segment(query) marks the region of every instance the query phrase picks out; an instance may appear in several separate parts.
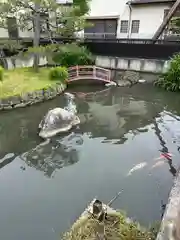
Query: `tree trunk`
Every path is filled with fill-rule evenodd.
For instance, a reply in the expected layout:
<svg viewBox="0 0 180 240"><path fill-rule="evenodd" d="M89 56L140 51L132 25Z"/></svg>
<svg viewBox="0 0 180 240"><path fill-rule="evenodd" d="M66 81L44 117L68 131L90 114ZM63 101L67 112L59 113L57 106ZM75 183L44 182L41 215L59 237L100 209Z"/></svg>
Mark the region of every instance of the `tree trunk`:
<svg viewBox="0 0 180 240"><path fill-rule="evenodd" d="M39 4L36 3L35 5L35 9L36 13L35 11L34 26L34 33L33 46L34 48L38 48L40 43L40 19ZM35 71L38 71L39 65L39 54L35 52L34 55L34 61L33 66Z"/></svg>

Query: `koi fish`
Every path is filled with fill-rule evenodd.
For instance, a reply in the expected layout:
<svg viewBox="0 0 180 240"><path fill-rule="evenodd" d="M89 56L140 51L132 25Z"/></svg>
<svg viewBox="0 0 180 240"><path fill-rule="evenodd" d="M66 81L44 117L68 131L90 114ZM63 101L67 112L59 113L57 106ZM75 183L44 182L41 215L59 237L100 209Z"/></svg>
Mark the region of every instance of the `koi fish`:
<svg viewBox="0 0 180 240"><path fill-rule="evenodd" d="M171 159L172 158L172 154L170 153L163 153L159 156L162 158Z"/></svg>
<svg viewBox="0 0 180 240"><path fill-rule="evenodd" d="M140 163L136 165L128 172L127 176L130 176L133 172L141 169L145 167L147 164L146 162L141 162L143 163Z"/></svg>
<svg viewBox="0 0 180 240"><path fill-rule="evenodd" d="M162 160L157 162L150 168L152 169L160 166L164 164L165 162L166 161Z"/></svg>
<svg viewBox="0 0 180 240"><path fill-rule="evenodd" d="M171 160L173 156L173 154L169 153L162 153L161 152L160 157L154 159L157 160L158 160L166 158L167 160Z"/></svg>

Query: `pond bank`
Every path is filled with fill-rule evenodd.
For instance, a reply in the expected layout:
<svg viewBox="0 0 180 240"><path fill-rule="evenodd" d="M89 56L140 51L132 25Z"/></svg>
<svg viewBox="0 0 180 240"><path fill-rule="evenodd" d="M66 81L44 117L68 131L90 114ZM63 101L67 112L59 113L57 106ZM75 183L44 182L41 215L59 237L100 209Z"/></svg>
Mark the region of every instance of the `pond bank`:
<svg viewBox="0 0 180 240"><path fill-rule="evenodd" d="M172 239L179 239L180 235L180 227L179 229L180 223L180 172L178 173L171 191L169 196L168 205L167 203L166 208L162 221L160 231L157 237L157 240Z"/></svg>
<svg viewBox="0 0 180 240"><path fill-rule="evenodd" d="M130 219L125 216L124 213L115 210L106 204L102 203L103 208L106 213L106 217L101 221L97 220L93 214L93 206L94 202L100 200L94 199L76 222L72 226L69 232L65 233L62 240L74 240L79 239L77 240L93 239L98 237L98 239L107 239L105 240L114 239L123 239L121 240L130 239L136 239L140 238L145 240L146 239L155 239L155 235L152 231L142 228L139 224L134 222Z"/></svg>
<svg viewBox="0 0 180 240"><path fill-rule="evenodd" d="M49 70L46 68L41 68L38 73L34 73L31 68L19 68L21 69L8 70L4 70L2 82L1 80L0 85L0 110L6 110L15 108L24 107L30 105L50 99L51 99L63 92L67 85L60 83L60 81L51 80L49 77Z"/></svg>
<svg viewBox="0 0 180 240"><path fill-rule="evenodd" d="M3 99L0 99L0 110L10 110L16 108L20 108L35 104L41 102L51 99L55 98L55 97L63 92L66 88L67 87L63 84L56 84L56 85L49 87L45 89L37 90L32 92L28 92L21 95L14 96Z"/></svg>

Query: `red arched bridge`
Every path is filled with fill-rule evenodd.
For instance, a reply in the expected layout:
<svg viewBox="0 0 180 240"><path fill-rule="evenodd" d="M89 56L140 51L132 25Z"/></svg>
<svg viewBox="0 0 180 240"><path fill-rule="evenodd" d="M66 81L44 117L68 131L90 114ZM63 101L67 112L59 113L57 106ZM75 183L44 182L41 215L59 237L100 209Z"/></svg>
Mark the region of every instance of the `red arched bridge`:
<svg viewBox="0 0 180 240"><path fill-rule="evenodd" d="M68 71L69 77L67 82L72 82L80 80L91 80L100 81L106 83L110 83L111 81L111 71L107 69L95 66L90 66L86 65L88 66L75 66L68 68Z"/></svg>

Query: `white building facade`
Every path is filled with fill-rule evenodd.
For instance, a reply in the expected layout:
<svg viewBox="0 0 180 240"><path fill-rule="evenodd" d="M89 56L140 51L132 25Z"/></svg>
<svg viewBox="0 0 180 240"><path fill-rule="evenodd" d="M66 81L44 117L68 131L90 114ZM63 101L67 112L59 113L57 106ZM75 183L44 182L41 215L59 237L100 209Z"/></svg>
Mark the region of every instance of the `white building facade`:
<svg viewBox="0 0 180 240"><path fill-rule="evenodd" d="M109 1L101 0L91 0L90 5L90 12L86 20L92 23L92 27L86 28L82 34L80 32L80 36L85 35L91 37L96 37L123 38L125 39L130 38L147 39L151 39L154 34L162 22L164 18L165 14L171 7L174 4L175 0L133 0L126 2L129 0L113 0ZM11 29L13 28L6 29L0 28L0 38L32 38L34 33L33 30L26 30L22 31L17 26L17 29ZM65 5L71 3L72 5L72 0L56 0L60 4ZM17 20L9 19L13 22Z"/></svg>
<svg viewBox="0 0 180 240"><path fill-rule="evenodd" d="M147 39L151 39L163 21L164 17L173 4L174 4L175 0L134 0L127 2L127 0L113 0L109 1L99 0L92 0L90 7L91 10L89 16L86 18L91 22L97 26L88 30L85 29L84 33L91 35L90 32L95 36L102 35L104 28L109 30L104 32L106 36L111 33L115 35L118 38L132 38ZM109 28L103 27L103 20L105 25L109 25Z"/></svg>

